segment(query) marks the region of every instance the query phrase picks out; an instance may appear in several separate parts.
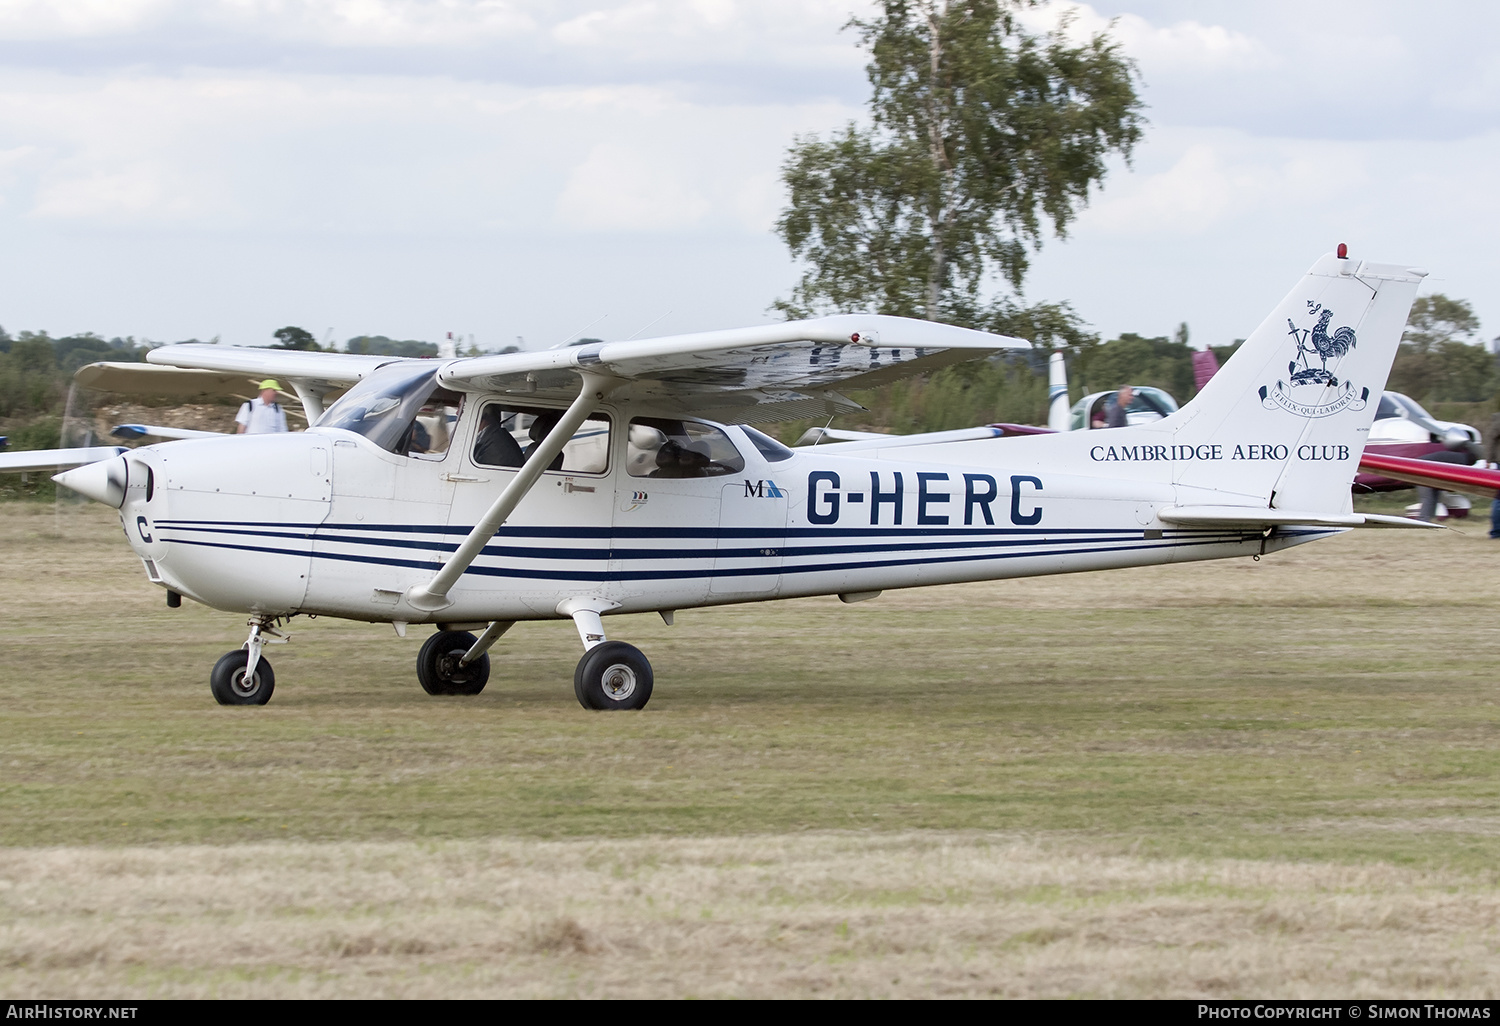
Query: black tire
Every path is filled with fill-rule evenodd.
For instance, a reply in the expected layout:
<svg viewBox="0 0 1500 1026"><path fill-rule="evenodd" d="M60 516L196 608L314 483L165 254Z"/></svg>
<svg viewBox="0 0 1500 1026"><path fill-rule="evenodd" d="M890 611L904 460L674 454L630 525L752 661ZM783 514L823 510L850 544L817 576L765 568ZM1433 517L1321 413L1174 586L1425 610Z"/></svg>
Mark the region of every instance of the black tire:
<svg viewBox="0 0 1500 1026"><path fill-rule="evenodd" d="M211 691L216 701L222 705L265 705L270 699L275 687L275 676L271 664L263 656L258 662L252 681L247 687L244 674L249 658L248 650L241 649L227 653L217 661L211 675L210 683Z"/></svg>
<svg viewBox="0 0 1500 1026"><path fill-rule="evenodd" d="M622 642L603 642L584 654L575 671L575 695L585 708L598 711L643 709L651 697L654 680L651 665L637 648Z"/></svg>
<svg viewBox="0 0 1500 1026"><path fill-rule="evenodd" d="M424 643L417 658L417 676L424 690L431 695L476 695L483 691L489 678L490 661L487 653L465 666L459 666L459 660L478 640L473 634L457 631L442 631L435 634Z"/></svg>

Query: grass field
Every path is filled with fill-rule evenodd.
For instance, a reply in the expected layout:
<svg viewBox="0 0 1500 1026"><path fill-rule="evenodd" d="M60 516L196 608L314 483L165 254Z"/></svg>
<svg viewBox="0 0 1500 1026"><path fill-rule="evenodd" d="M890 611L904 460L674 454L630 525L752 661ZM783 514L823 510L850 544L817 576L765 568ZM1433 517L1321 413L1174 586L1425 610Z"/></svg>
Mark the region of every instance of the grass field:
<svg viewBox="0 0 1500 1026"><path fill-rule="evenodd" d="M244 640L243 618L191 606L169 611L103 509L6 503L0 520L0 991L16 995L595 995L1495 995L1500 992L1500 705L1500 551L1477 523L1441 533L1361 531L1268 558L905 592L847 608L832 598L679 613L676 628L647 616L610 619L611 636L640 645L656 666L657 692L644 714L590 715L571 696L578 643L570 623L518 625L496 648L490 687L478 698L429 698L413 678L420 632L401 642L388 627L294 620L292 645L269 649L279 686L268 708L218 708L205 684L212 661Z"/></svg>

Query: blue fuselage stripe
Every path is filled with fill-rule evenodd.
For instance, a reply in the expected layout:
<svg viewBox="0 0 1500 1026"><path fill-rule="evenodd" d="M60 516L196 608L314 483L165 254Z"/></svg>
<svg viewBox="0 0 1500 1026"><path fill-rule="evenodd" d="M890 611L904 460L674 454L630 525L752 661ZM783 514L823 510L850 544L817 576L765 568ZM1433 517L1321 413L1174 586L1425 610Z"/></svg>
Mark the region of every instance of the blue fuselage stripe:
<svg viewBox="0 0 1500 1026"><path fill-rule="evenodd" d="M560 568L529 569L472 565L465 573L486 576L526 579L615 582L745 576L792 575L1025 558L1140 551L1180 547L1196 547L1254 540L1258 534L1215 531L1202 536L1189 533L1170 539L1130 542L1124 539L1102 544L1078 545L1079 539L1067 539L1074 547L1062 548L1049 546L1022 551L988 551L963 555L933 556L911 559L844 561L826 563L752 567L711 567L670 569L584 570ZM432 559L420 560L267 546L171 537L164 540L187 545L390 566L435 570L438 564ZM520 554L534 558L547 558L543 553L527 549ZM553 557L576 561L588 558L576 554ZM802 554L794 548L786 553L789 559ZM730 555L723 552L710 553L719 559Z"/></svg>

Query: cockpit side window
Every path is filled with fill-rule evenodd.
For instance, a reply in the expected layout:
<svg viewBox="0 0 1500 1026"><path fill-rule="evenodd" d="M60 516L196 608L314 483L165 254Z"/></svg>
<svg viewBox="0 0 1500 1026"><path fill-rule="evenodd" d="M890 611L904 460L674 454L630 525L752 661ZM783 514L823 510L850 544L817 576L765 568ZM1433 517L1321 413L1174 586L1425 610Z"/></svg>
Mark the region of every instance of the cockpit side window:
<svg viewBox="0 0 1500 1026"><path fill-rule="evenodd" d="M711 424L665 418L635 418L630 421L627 454L627 468L630 476L660 478L703 478L738 473L744 469L744 459L724 431Z"/></svg>
<svg viewBox="0 0 1500 1026"><path fill-rule="evenodd" d="M453 433L462 414L463 395L439 388L434 391L420 409L397 453L427 460L440 460L445 457L451 444Z"/></svg>
<svg viewBox="0 0 1500 1026"><path fill-rule="evenodd" d="M483 407L473 450L473 459L476 465L495 467L519 468L562 417L562 410L521 407L507 403L491 402ZM608 470L611 420L607 414L597 413L589 416L546 469L577 474L601 474Z"/></svg>

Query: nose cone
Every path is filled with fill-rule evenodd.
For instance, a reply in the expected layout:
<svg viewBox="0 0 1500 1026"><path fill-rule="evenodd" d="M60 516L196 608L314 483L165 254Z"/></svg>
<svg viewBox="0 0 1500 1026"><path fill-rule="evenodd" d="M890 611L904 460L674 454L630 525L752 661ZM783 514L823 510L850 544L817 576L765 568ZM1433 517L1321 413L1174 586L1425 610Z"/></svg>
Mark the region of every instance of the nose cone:
<svg viewBox="0 0 1500 1026"><path fill-rule="evenodd" d="M121 507L125 498L127 470L123 456L110 459L82 466L53 476L53 481L89 498L117 509Z"/></svg>

